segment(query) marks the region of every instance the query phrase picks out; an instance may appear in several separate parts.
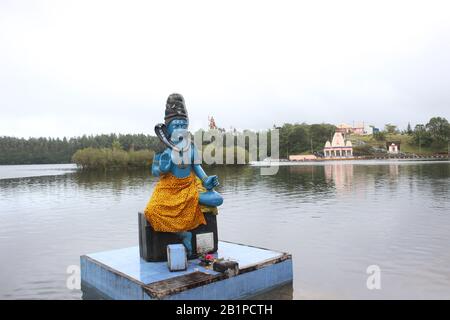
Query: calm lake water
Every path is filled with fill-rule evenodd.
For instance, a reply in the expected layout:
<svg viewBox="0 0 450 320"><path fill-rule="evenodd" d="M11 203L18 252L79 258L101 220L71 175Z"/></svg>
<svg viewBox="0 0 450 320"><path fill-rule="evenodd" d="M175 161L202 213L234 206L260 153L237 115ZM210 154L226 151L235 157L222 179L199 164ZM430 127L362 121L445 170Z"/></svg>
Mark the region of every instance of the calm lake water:
<svg viewBox="0 0 450 320"><path fill-rule="evenodd" d="M294 299L334 299L427 298L450 299L450 162L341 162L311 165L283 166L276 176L261 176L257 167L233 167L207 168L208 174L218 174L222 183L218 190L224 194L225 202L219 213L219 238L292 253L294 261ZM0 166L0 299L81 299L81 291L66 288L67 266L79 264L79 256L83 254L137 245L137 212L144 208L151 194L156 180L145 171L105 173L79 173L71 165L35 166ZM371 291L366 288L367 267L376 264L381 270L381 290Z"/></svg>

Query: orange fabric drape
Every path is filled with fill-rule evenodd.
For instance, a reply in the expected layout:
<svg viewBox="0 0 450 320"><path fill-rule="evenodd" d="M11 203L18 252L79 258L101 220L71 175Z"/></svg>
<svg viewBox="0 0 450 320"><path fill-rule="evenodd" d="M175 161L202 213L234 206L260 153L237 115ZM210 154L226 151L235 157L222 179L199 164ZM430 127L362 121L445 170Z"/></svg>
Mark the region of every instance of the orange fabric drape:
<svg viewBox="0 0 450 320"><path fill-rule="evenodd" d="M199 203L199 198L198 181L193 173L189 176L185 178L178 178L170 173L162 176L156 186L152 196L146 207L144 212L147 219L155 231L164 232L177 232L188 231L196 228L201 224L206 224L206 222Z"/></svg>

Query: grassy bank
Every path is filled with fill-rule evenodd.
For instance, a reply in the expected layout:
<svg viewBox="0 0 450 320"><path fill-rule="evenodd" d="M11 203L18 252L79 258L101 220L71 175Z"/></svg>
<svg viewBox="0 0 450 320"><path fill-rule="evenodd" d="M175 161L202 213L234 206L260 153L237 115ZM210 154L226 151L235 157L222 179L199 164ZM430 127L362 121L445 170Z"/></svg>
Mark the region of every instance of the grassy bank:
<svg viewBox="0 0 450 320"><path fill-rule="evenodd" d="M385 134L385 139L381 141L377 140L375 136L371 135L366 136L356 135L352 135L346 136L353 144L355 150L362 149L366 149L369 147L376 149L386 149L386 142L393 141L399 141L401 145L400 144L400 149L402 153L421 155L429 155L443 153L447 153L449 148L445 145L438 146L424 146L420 147L414 143L414 137L410 135L406 134ZM372 152L375 153L373 149Z"/></svg>
<svg viewBox="0 0 450 320"><path fill-rule="evenodd" d="M91 148L91 147L76 151L72 157L72 161L77 164L78 167L85 170L96 170L100 169L102 170L113 169L134 168L147 167L152 164L154 153L152 150L126 151L116 148Z"/></svg>
<svg viewBox="0 0 450 320"><path fill-rule="evenodd" d="M108 148L90 148L92 147L79 150L73 155L72 160L78 167L84 170L101 170L149 167L152 163L155 152L151 150L125 151L118 147ZM226 163L227 153L231 153L235 164L243 160L247 163L249 162L249 152L242 148L234 147L232 151L231 148L223 148L213 149L213 145L204 146L203 153L203 160L208 159L205 164L207 164L212 161L215 164Z"/></svg>

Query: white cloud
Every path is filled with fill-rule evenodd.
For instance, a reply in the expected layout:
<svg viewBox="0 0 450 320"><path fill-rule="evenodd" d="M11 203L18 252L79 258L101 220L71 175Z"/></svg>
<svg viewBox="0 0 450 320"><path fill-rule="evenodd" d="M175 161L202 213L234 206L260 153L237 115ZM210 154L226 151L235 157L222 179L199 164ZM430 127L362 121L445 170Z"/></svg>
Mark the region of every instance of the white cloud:
<svg viewBox="0 0 450 320"><path fill-rule="evenodd" d="M0 135L33 136L56 136L111 132L151 132L154 124L162 120L167 94L178 91L185 96L193 127L206 126L207 115L214 115L221 127L264 128L285 122L335 122L362 120L381 126L388 121L405 126L408 121L422 122L434 115L449 117L449 94L445 84L449 82L450 50L450 21L448 17L450 5L442 1L165 1L1 1L0 6Z"/></svg>

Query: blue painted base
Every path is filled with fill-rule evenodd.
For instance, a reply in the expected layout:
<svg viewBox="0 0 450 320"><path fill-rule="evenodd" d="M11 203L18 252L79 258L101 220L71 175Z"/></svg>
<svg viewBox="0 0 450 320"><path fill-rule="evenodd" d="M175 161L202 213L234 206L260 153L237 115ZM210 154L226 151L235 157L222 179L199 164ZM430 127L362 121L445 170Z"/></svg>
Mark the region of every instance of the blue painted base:
<svg viewBox="0 0 450 320"><path fill-rule="evenodd" d="M95 289L106 298L132 300L153 300L157 299L178 300L223 300L242 299L293 282L292 260L289 254L227 242L219 242L219 249L216 257L238 261L240 272L238 276L227 278L222 274L201 266L198 260L189 261L187 271L170 272L166 262L146 262L139 257L139 247L128 248L86 255L81 257L81 279L84 286Z"/></svg>

